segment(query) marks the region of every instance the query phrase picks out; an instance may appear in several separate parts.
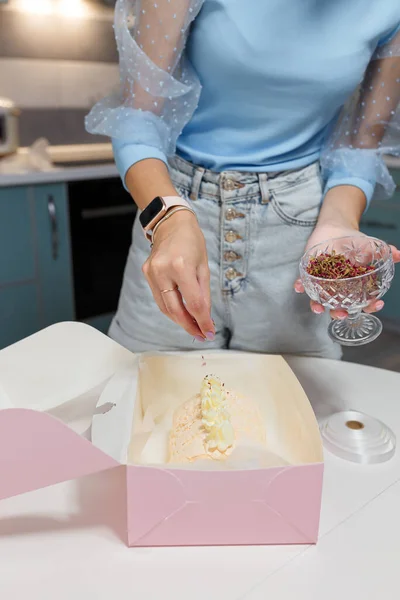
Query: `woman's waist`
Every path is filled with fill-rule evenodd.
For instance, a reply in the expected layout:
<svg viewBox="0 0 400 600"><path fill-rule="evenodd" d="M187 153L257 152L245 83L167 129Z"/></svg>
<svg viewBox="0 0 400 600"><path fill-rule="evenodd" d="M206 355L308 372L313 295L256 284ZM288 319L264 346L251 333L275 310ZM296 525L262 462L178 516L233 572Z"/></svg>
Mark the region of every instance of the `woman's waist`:
<svg viewBox="0 0 400 600"><path fill-rule="evenodd" d="M232 169L217 171L194 164L177 155L170 159L169 163L172 180L178 189L182 189L195 200L199 196L214 199L221 199L227 202L258 195L265 195L268 190L273 191L296 185L313 178L320 178L320 172L319 161L314 157L306 157L296 163L292 162L292 168L251 171Z"/></svg>

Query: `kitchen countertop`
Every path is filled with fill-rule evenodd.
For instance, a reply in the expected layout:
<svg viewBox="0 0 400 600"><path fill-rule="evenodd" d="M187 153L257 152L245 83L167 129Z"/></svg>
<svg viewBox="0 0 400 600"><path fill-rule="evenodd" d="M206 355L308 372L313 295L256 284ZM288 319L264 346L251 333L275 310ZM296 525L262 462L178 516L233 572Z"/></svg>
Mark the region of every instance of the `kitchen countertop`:
<svg viewBox="0 0 400 600"><path fill-rule="evenodd" d="M104 164L88 165L82 166L58 167L50 171L34 172L19 174L20 173L8 174L0 174L0 187L21 186L74 181L111 178L120 176L114 163L106 163Z"/></svg>
<svg viewBox="0 0 400 600"><path fill-rule="evenodd" d="M400 169L400 157L390 156L392 157L387 156L385 160L386 163L389 168L398 169Z"/></svg>
<svg viewBox="0 0 400 600"><path fill-rule="evenodd" d="M125 543L125 471L119 468L0 501L0 596L5 599L56 600L106 600L110 598L152 600L167 598L178 600L264 600L269 597L278 600L360 600L398 600L400 535L400 451L389 462L379 465L359 465L341 460L325 451L325 472L319 544L315 546L275 546L211 548L126 548ZM319 418L346 408L358 409L379 418L391 427L399 440L400 432L400 403L397 391L400 385L400 374L348 363L310 358L290 358L289 362L304 388ZM41 385L37 370L30 359L18 381L21 397L26 398L24 390L29 390L33 403ZM88 408L87 413L71 405L71 417L76 431L85 432L90 424L94 398L81 397L79 406ZM11 382L9 364L18 364L19 345L0 351L0 373ZM64 325L54 347L65 349L70 346L70 326ZM51 381L56 364L56 353L52 353L42 367ZM35 354L37 360L43 350L38 338ZM85 347L81 336L73 347ZM96 343L96 352L101 352L102 344ZM77 358L68 355L67 364Z"/></svg>
<svg viewBox="0 0 400 600"><path fill-rule="evenodd" d="M50 171L40 172L0 174L0 187L19 186L96 179L101 179L119 176L116 166L112 161L112 149L111 144L83 144L72 146L50 146L48 150L49 155L54 162L65 160L65 163L75 160L75 166L55 166L54 170ZM386 163L390 169L400 169L400 158L396 157L386 157ZM76 166L80 159L91 160L80 166ZM20 148L19 153L26 153L28 149Z"/></svg>

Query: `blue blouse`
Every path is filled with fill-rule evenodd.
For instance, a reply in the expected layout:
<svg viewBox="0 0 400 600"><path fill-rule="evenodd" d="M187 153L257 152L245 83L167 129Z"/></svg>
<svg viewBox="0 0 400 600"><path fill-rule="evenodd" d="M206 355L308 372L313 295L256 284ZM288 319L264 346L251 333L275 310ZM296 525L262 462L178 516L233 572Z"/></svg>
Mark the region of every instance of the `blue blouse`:
<svg viewBox="0 0 400 600"><path fill-rule="evenodd" d="M347 184L359 187L370 201L377 182L390 194L392 184L382 159L382 153L399 153L399 115L397 111L400 97L400 0L320 0L204 0L118 0L116 11L116 30L120 53L122 89L116 96L104 100L93 109L87 120L88 129L95 133L105 133L112 136L116 162L123 179L133 164L147 157L164 160L175 151L190 162L218 172L233 170L265 172L300 168L321 158L327 190L336 185ZM133 14L134 27L128 23Z"/></svg>

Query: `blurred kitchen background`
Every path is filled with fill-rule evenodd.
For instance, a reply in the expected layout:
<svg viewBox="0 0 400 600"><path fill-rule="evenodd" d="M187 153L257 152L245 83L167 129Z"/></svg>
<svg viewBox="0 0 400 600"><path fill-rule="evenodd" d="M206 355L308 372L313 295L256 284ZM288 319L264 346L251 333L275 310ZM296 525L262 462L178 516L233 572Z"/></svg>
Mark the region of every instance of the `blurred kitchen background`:
<svg viewBox="0 0 400 600"><path fill-rule="evenodd" d="M96 100L110 92L118 82L118 60L112 25L114 0L0 0L0 349L55 322L69 320L84 321L106 332L116 307L135 214L134 204L122 186L113 162L109 140L85 133L84 117ZM400 371L400 277L398 273L381 314L384 321L384 332L377 341L362 348L345 351L345 359ZM372 206L362 222L365 232L400 246L400 160L388 159L398 185L396 197Z"/></svg>

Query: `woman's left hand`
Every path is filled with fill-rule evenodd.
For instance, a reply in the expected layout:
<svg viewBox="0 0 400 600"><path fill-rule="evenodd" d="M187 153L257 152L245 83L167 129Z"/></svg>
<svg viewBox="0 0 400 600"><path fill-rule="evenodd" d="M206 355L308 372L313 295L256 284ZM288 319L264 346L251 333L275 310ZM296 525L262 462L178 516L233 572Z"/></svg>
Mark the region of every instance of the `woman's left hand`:
<svg viewBox="0 0 400 600"><path fill-rule="evenodd" d="M317 225L308 242L305 250L306 250L319 243L329 239L347 236L364 235L357 229L325 224ZM364 310L369 313L377 312L383 308L384 304L383 300L378 300L373 302ZM325 309L322 305L310 300L311 310L316 314L320 314L324 313ZM338 319L342 319L347 317L347 312L343 310L331 311L331 317ZM400 263L400 250L391 245L394 262ZM294 288L297 293L304 293L304 286L299 278L294 284Z"/></svg>

